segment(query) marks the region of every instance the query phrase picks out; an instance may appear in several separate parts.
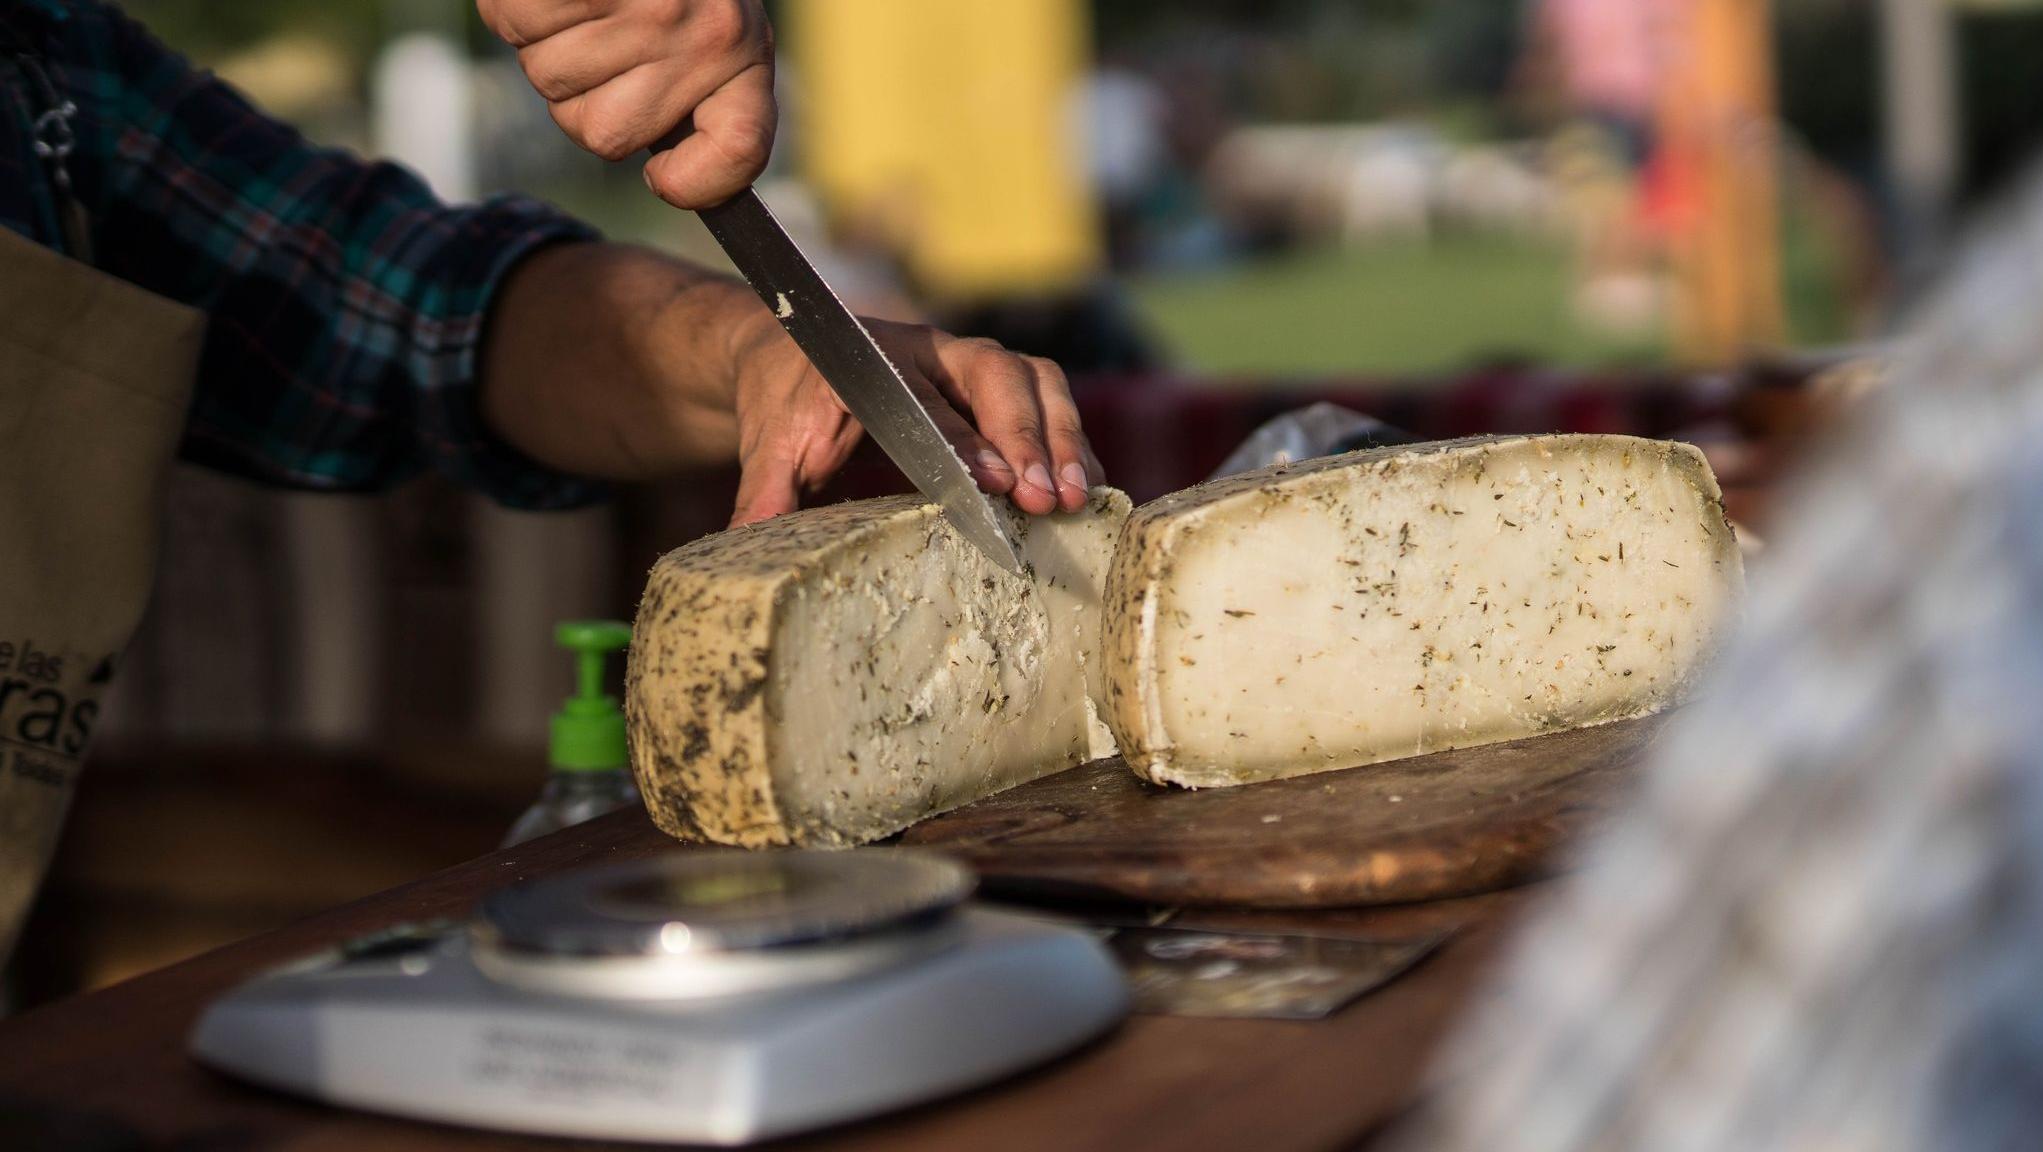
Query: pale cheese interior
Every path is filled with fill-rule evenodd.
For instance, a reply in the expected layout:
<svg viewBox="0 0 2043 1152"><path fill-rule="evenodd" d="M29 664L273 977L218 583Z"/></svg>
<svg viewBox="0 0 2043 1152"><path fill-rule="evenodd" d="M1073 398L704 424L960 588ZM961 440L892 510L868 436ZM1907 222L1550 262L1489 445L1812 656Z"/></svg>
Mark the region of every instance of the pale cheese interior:
<svg viewBox="0 0 2043 1152"><path fill-rule="evenodd" d="M936 508L924 506L894 515L851 547L833 549L787 585L778 599L767 690L767 749L775 798L782 819L799 842L855 843L892 833L921 818L1087 760L1093 750L1087 677L1096 676L1101 584L1128 506L1125 496L1102 489L1084 513L1010 520L1030 577L1010 576L944 526Z"/></svg>
<svg viewBox="0 0 2043 1152"><path fill-rule="evenodd" d="M1467 442L1362 454L1224 486L1205 499L1196 491L1138 511L1122 573L1132 585L1109 626L1132 633L1108 648L1133 658L1115 670L1120 740L1135 769L1158 780L1197 786L1233 784L1345 767L1644 714L1670 703L1706 651L1743 581L1739 557L1706 465L1692 448L1621 437L1565 436Z"/></svg>

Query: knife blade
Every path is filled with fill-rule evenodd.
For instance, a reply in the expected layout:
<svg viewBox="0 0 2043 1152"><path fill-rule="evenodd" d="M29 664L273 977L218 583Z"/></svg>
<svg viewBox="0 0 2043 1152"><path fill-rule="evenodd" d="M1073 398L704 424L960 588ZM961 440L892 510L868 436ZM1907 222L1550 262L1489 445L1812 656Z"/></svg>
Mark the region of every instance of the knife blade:
<svg viewBox="0 0 2043 1152"><path fill-rule="evenodd" d="M874 441L924 496L939 504L957 532L1006 571L1018 574L1023 566L1001 518L951 443L941 433L926 407L870 333L827 284L753 189L747 188L728 201L697 213L747 282ZM655 147L656 153L668 150L689 132L687 125Z"/></svg>

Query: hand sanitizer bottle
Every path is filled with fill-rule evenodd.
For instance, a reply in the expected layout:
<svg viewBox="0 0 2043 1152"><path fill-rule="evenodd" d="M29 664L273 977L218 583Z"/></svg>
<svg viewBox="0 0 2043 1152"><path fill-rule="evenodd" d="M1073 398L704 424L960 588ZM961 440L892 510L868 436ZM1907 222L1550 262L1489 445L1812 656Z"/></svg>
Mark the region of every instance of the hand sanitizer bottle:
<svg viewBox="0 0 2043 1152"><path fill-rule="evenodd" d="M564 622L556 628L556 642L576 653L578 690L551 719L549 747L550 775L537 802L516 821L503 844L507 848L641 801L627 762L625 720L615 698L603 692L606 654L627 648L631 634L627 624L602 621Z"/></svg>

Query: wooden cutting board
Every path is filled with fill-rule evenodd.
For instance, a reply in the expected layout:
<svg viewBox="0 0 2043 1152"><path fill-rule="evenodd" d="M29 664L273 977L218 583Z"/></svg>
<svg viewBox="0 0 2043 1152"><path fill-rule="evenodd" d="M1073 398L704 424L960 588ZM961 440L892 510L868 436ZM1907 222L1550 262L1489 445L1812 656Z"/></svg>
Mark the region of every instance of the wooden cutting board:
<svg viewBox="0 0 2043 1152"><path fill-rule="evenodd" d="M1160 905L1311 908L1383 904L1465 896L1523 883L1556 870L1580 833L1624 798L1661 719L1650 718L1238 788L1192 791L1143 783L1117 759L1102 761L1024 785L930 820L904 833L903 844L940 849L974 866L988 892L1044 897L1128 900Z"/></svg>

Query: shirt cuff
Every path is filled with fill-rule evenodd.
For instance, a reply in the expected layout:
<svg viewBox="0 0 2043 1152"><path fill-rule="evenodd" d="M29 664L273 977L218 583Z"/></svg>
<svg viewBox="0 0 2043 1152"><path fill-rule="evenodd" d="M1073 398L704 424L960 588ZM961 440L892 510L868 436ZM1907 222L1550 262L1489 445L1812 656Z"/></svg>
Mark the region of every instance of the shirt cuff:
<svg viewBox="0 0 2043 1152"><path fill-rule="evenodd" d="M453 235L440 248L452 265L446 282L455 286L462 338L446 341L423 400L418 427L422 453L435 469L506 507L523 510L562 510L599 502L608 496L607 485L550 468L507 443L488 428L481 409L481 373L488 318L498 292L521 262L548 245L599 240L598 231L534 200L508 196L454 212Z"/></svg>

